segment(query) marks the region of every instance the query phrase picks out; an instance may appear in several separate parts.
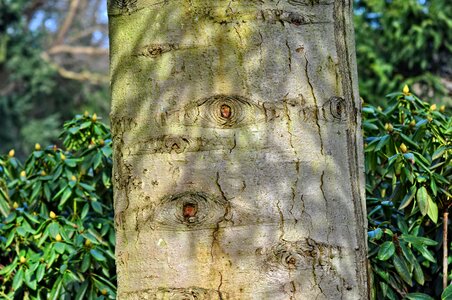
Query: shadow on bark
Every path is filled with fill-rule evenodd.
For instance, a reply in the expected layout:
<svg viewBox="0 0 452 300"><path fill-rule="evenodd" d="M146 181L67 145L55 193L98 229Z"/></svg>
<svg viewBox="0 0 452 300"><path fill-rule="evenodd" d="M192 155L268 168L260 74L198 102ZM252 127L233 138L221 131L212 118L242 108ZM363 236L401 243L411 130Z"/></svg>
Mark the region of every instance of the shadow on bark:
<svg viewBox="0 0 452 300"><path fill-rule="evenodd" d="M366 299L365 224L361 185L361 161L359 133L359 109L350 24L344 24L351 9L347 1L304 0L270 1L195 1L113 0L109 3L111 54L112 111L111 121L114 138L114 169L119 297L134 299L300 299L315 297L329 298Z"/></svg>

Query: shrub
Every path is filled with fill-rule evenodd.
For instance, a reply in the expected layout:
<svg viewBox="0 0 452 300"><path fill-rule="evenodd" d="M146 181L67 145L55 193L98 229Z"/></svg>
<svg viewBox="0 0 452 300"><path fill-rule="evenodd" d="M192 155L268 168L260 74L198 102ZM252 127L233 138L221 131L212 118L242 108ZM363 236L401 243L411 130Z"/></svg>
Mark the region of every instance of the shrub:
<svg viewBox="0 0 452 300"><path fill-rule="evenodd" d="M65 150L53 145L42 150L38 143L35 149L24 164L18 162L12 149L7 156L0 157L0 298L15 299L114 299L116 295L116 274L114 256L115 237L113 223L111 176L111 142L109 128L100 122L96 116L85 113L66 123L62 135Z"/></svg>
<svg viewBox="0 0 452 300"><path fill-rule="evenodd" d="M111 183L111 141L109 129L94 115L84 114L66 123L62 135L65 150L52 146L42 150L38 144L23 166L14 156L14 151L0 158L0 298L50 299L113 299L116 295L116 273L114 259L113 209ZM452 296L452 284L444 292L442 286L441 258L443 238L443 224L448 222L445 214L451 205L452 149L452 120L445 113L445 108L427 104L409 92L407 86L403 92L389 95L388 108L384 109L367 105L363 108L365 143L366 184L369 230L369 256L372 299L431 299L435 298L447 299ZM449 254L447 263L452 265L452 258ZM450 271L447 280L452 279Z"/></svg>
<svg viewBox="0 0 452 300"><path fill-rule="evenodd" d="M442 291L442 259L443 223L447 223L447 210L451 206L452 150L452 122L450 117L446 116L444 106L438 109L435 105L429 105L410 93L406 85L403 92L388 95L389 101L386 110L367 105L363 109L364 117L366 184L369 231L369 256L371 267L372 295L373 299L398 299L404 297L411 299L432 299L427 294L439 299ZM451 264L452 257L449 255L447 264ZM451 247L446 242L444 247ZM452 277L449 272L449 282Z"/></svg>

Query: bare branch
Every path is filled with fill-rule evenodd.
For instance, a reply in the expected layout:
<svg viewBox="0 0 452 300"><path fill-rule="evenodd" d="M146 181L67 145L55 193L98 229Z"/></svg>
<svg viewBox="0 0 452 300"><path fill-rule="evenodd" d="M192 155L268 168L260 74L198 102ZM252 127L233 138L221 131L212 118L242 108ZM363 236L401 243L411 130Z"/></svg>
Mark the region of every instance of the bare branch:
<svg viewBox="0 0 452 300"><path fill-rule="evenodd" d="M62 43L64 39L64 37L69 29L74 19L80 0L71 0L69 10L65 18L65 20L58 33L54 45L57 45Z"/></svg>
<svg viewBox="0 0 452 300"><path fill-rule="evenodd" d="M48 54L53 55L63 53L79 54L99 56L108 55L109 51L109 50L105 48L84 46L78 46L60 45L56 45L58 46L54 46L47 51Z"/></svg>
<svg viewBox="0 0 452 300"><path fill-rule="evenodd" d="M97 31L104 32L106 35L106 26L98 25L91 27L84 30L67 38L66 43L69 44L74 42L91 34Z"/></svg>
<svg viewBox="0 0 452 300"><path fill-rule="evenodd" d="M71 71L51 61L51 60L47 53L41 53L41 57L57 70L60 76L64 78L74 80L81 81L85 81L89 82L93 84L104 84L109 82L108 76L100 74L87 71L77 72Z"/></svg>

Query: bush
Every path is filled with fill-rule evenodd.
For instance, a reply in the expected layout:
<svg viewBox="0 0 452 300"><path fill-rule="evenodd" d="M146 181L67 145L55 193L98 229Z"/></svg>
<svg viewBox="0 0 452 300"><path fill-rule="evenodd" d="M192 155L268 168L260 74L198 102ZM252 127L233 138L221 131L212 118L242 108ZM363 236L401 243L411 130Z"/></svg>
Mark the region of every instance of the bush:
<svg viewBox="0 0 452 300"><path fill-rule="evenodd" d="M42 149L37 143L34 151L23 165L14 157L15 153L12 149L7 156L0 157L0 298L15 299L114 299L116 295L116 275L114 255L115 237L113 223L113 213L111 181L112 154L109 128L97 120L97 116L85 113L66 123L62 135L65 150L52 146Z"/></svg>
<svg viewBox="0 0 452 300"><path fill-rule="evenodd" d="M0 159L0 298L50 299L113 299L116 295L116 273L114 259L114 237L111 180L111 142L109 128L100 122L96 115L80 115L65 124L62 136L66 150L53 146L43 149L38 145L23 166L14 156L14 150ZM452 293L452 285L442 293L441 255L442 251L444 214L451 205L452 149L452 119L445 114L445 108L427 104L409 92L407 86L403 92L389 95L388 108L384 110L368 105L363 108L365 143L366 184L369 228L369 256L372 299L434 299L448 299ZM448 256L448 264L452 264L452 256Z"/></svg>
<svg viewBox="0 0 452 300"><path fill-rule="evenodd" d="M446 116L444 105L438 110L436 105L429 105L410 93L406 85L403 92L389 95L388 108L384 110L368 105L363 108L364 116L366 184L369 230L369 256L371 267L372 293L373 299L398 299L402 297L409 299L434 299L420 293L421 291L439 299L442 291L442 261L443 222L448 222L446 212L451 205L452 153L452 122L450 117ZM449 255L447 264L451 264L452 257ZM448 282L452 279L450 272Z"/></svg>

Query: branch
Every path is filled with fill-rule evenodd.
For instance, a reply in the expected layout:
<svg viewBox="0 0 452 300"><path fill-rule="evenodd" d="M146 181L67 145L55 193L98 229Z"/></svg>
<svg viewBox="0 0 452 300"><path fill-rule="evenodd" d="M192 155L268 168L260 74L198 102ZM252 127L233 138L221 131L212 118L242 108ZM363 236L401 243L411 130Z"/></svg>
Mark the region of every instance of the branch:
<svg viewBox="0 0 452 300"><path fill-rule="evenodd" d="M57 45L62 43L64 38L72 23L76 13L80 0L71 0L69 10L65 18L65 20L58 33L54 45Z"/></svg>
<svg viewBox="0 0 452 300"><path fill-rule="evenodd" d="M105 30L104 26L98 25L88 28L87 29L67 38L66 43L69 44L87 36L97 31L99 31L105 33L106 30Z"/></svg>
<svg viewBox="0 0 452 300"><path fill-rule="evenodd" d="M109 82L108 76L100 74L87 71L77 72L71 71L51 61L47 53L43 52L41 55L42 59L49 63L53 67L57 70L60 76L64 78L79 81L87 81L93 84L104 84Z"/></svg>
<svg viewBox="0 0 452 300"><path fill-rule="evenodd" d="M77 46L61 45L57 45L52 47L46 52L51 55L53 54L66 53L76 54L95 55L108 55L108 49L104 48L93 47Z"/></svg>

